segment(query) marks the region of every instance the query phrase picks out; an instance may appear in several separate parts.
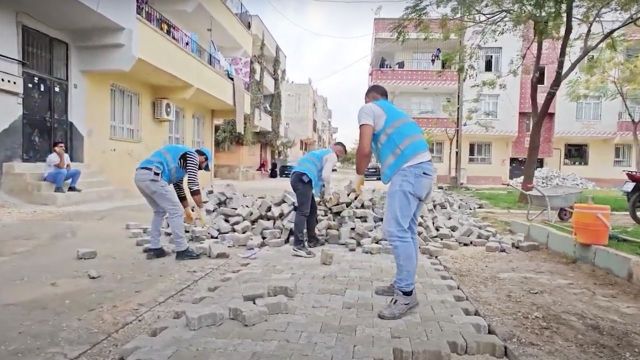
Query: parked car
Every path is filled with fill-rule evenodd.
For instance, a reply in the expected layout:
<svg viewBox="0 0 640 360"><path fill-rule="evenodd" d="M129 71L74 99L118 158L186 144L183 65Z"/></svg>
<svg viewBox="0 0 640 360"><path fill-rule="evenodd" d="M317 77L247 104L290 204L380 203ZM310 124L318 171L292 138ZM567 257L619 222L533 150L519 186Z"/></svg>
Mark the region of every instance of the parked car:
<svg viewBox="0 0 640 360"><path fill-rule="evenodd" d="M279 177L282 177L287 178L291 177L292 172L294 167L294 165L290 164L284 164L280 166L279 171Z"/></svg>
<svg viewBox="0 0 640 360"><path fill-rule="evenodd" d="M365 180L372 179L377 180L381 180L381 169L379 164L370 164L366 169L364 174Z"/></svg>

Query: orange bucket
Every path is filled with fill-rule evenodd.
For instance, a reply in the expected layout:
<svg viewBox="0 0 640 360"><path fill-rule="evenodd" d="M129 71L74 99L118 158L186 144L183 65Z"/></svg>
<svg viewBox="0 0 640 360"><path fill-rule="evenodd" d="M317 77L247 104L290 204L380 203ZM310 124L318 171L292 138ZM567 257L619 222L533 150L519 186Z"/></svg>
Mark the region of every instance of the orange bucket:
<svg viewBox="0 0 640 360"><path fill-rule="evenodd" d="M573 236L578 243L585 245L607 245L609 236L610 226L610 219L611 211L610 206L605 205L587 204L574 204L572 220L573 230Z"/></svg>

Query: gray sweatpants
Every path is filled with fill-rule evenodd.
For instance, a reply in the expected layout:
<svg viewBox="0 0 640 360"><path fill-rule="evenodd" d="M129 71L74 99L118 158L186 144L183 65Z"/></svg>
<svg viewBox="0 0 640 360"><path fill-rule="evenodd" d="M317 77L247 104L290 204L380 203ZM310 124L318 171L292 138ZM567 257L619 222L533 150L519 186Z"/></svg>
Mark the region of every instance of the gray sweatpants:
<svg viewBox="0 0 640 360"><path fill-rule="evenodd" d="M169 225L171 230L176 252L187 249L188 245L185 238L184 223L184 210L173 188L159 176L150 171L146 170L138 169L135 174L135 184L153 210L154 215L151 223L150 234L150 248L156 249L161 247L160 237L161 235L161 227L164 216L167 215Z"/></svg>

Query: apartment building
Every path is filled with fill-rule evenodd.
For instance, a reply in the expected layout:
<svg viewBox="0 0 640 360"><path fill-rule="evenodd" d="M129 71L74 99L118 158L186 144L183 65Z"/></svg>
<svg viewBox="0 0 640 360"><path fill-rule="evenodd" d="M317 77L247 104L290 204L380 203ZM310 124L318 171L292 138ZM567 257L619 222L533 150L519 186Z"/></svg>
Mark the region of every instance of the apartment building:
<svg viewBox="0 0 640 360"><path fill-rule="evenodd" d="M12 86L3 85L0 91L0 161L42 162L51 150L52 141L66 141L73 162L84 162L101 171L110 182L119 187L134 189L132 175L138 163L160 146L172 143L213 147L213 119L240 119L250 111L250 97L243 82L233 75L230 63L236 57L248 57L252 49L251 32L223 0L146 0L130 1L64 0L13 0L0 3L0 73ZM202 181L206 185L213 176L203 175Z"/></svg>
<svg viewBox="0 0 640 360"><path fill-rule="evenodd" d="M531 127L530 85L535 54L528 46L531 35L528 30L520 34L506 34L479 44L476 62L467 66L472 67L472 74L463 83L462 169L461 179L464 183L482 185L498 185L522 174L527 152ZM443 60L442 54L456 48L458 39L443 40L438 37L439 29L437 20L429 25L434 36L427 40L415 31L404 44L396 42L390 29L397 19L374 19L374 33L371 70L369 82L387 86L391 100L409 113L433 138L431 149L440 182L448 181L449 169L454 172L454 164L449 164L450 139L455 135L458 83L457 74ZM633 158L630 133L631 125L622 110L621 100L605 101L596 97L577 102L570 101L564 85L551 107L543 128L538 166L557 169L565 173L574 173L590 179L603 186L620 184L624 177L622 170L630 168L633 163ZM558 44L552 40L544 43L538 88L540 102L544 99L556 67L555 56ZM524 63L519 73L507 75L511 62L525 53ZM500 87L482 87L483 80L500 77ZM476 33L471 28L465 35L466 43L476 43ZM455 141L450 159L455 163ZM633 110L640 112L640 106Z"/></svg>
<svg viewBox="0 0 640 360"><path fill-rule="evenodd" d="M335 141L334 136L337 132L337 128L333 127L331 122L332 112L328 106L327 98L319 94L311 83L302 83L284 82L283 87L283 101L282 105L283 123L282 134L295 143L288 153L288 161L294 163L307 152L319 148L327 147Z"/></svg>
<svg viewBox="0 0 640 360"><path fill-rule="evenodd" d="M263 176L256 170L262 162L271 163L271 148L268 141L274 131L281 131L272 127L273 107L282 107L282 91L280 83L286 75L286 55L279 45L262 20L258 15L250 15L245 18L252 35L252 47L251 58L244 59L240 65L247 82L251 81L250 77L253 72L253 80L258 87L252 97L252 144L236 144L225 150L218 149L216 156L216 178L249 180ZM274 99L277 91L280 96ZM276 103L280 98L280 105ZM217 127L221 126L219 121ZM253 71L249 68L253 66Z"/></svg>

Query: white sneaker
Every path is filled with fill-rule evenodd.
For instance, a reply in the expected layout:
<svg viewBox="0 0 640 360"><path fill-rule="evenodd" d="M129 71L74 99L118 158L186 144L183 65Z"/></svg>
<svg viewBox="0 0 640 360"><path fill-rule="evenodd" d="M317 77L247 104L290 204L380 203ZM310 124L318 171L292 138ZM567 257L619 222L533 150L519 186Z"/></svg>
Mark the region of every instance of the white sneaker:
<svg viewBox="0 0 640 360"><path fill-rule="evenodd" d="M304 246L294 246L292 249L292 255L307 258L311 258L315 257L315 253L314 253Z"/></svg>

